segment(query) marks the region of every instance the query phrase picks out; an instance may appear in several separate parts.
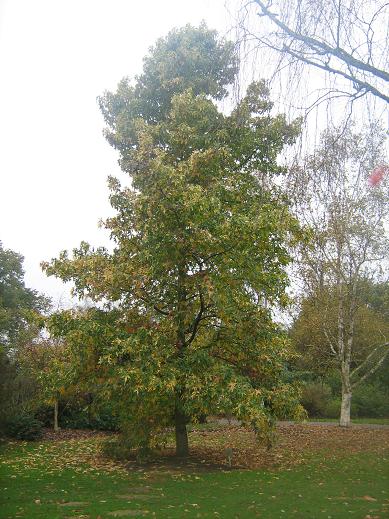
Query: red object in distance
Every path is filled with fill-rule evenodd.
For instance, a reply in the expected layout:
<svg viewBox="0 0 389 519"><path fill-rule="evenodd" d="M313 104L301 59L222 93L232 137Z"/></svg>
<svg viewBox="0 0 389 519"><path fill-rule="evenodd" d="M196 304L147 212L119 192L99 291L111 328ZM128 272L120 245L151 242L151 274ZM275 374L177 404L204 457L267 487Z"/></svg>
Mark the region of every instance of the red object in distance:
<svg viewBox="0 0 389 519"><path fill-rule="evenodd" d="M378 185L382 180L383 179L385 174L389 173L389 166L387 165L381 165L376 167L375 167L371 173L368 179L369 185L373 187Z"/></svg>

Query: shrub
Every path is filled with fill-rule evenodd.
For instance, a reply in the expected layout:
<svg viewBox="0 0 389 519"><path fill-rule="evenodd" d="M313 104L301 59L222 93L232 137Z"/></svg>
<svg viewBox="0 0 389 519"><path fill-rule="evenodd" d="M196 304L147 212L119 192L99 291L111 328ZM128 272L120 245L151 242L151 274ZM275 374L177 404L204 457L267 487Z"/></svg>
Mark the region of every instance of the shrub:
<svg viewBox="0 0 389 519"><path fill-rule="evenodd" d="M129 438L128 438L126 434L120 434L119 437L109 439L104 442L103 447L103 454L110 458L121 461L126 461L135 458L139 462L143 462L151 460L155 452L143 438L136 438L135 435Z"/></svg>
<svg viewBox="0 0 389 519"><path fill-rule="evenodd" d="M68 412L60 417L60 424L62 428L77 429L92 429L92 427L89 418L88 413L81 410L72 410L72 412Z"/></svg>
<svg viewBox="0 0 389 519"><path fill-rule="evenodd" d="M124 438L120 436L119 438L110 438L103 443L102 450L103 454L108 457L116 460L125 461L134 458L135 452L131 445Z"/></svg>
<svg viewBox="0 0 389 519"><path fill-rule="evenodd" d="M351 412L352 416L361 417L389 417L389 391L376 383L361 386L356 389L353 394Z"/></svg>
<svg viewBox="0 0 389 519"><path fill-rule="evenodd" d="M42 434L42 423L38 420L32 415L28 413L22 413L16 416L15 416L9 420L6 426L6 431L7 435L11 437L16 439L32 441L41 438Z"/></svg>
<svg viewBox="0 0 389 519"><path fill-rule="evenodd" d="M339 419L341 406L341 400L338 398L334 398L330 400L327 403L325 410L325 416L329 418L338 419Z"/></svg>
<svg viewBox="0 0 389 519"><path fill-rule="evenodd" d="M317 417L326 416L326 412L327 406L331 397L331 389L328 385L317 382L312 383L308 383L303 386L302 393L301 402L310 417Z"/></svg>
<svg viewBox="0 0 389 519"><path fill-rule="evenodd" d="M387 390L378 384L371 384L367 385L361 386L354 390L351 403L351 417L366 417L370 418L377 417L389 417L389 395ZM325 414L328 418L339 418L341 405L341 400L339 396L330 400L327 404Z"/></svg>
<svg viewBox="0 0 389 519"><path fill-rule="evenodd" d="M65 428L85 429L89 429L109 431L119 431L119 419L107 408L94 408L90 409L86 408L80 409L71 408L66 410L60 418L61 426Z"/></svg>

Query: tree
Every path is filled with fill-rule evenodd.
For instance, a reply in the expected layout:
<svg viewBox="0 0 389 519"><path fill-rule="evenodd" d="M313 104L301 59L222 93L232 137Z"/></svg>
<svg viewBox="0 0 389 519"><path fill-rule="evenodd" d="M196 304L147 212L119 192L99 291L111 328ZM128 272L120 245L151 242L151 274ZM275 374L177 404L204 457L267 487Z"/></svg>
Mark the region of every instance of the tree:
<svg viewBox="0 0 389 519"><path fill-rule="evenodd" d="M21 367L21 371L28 377L32 378L37 383L37 392L34 403L36 407L42 404L50 404L53 408L53 428L56 433L59 429L58 414L59 401L61 397L66 394L75 382L75 369L69 349L63 341L46 338L39 341L31 343L25 347L19 356L19 362Z"/></svg>
<svg viewBox="0 0 389 519"><path fill-rule="evenodd" d="M143 75L137 77L134 86L127 78L121 81L115 93L106 93L99 101L107 125L106 138L119 151L121 168L131 176L131 187L122 187L116 179L110 177L111 203L117 215L104 222L115 243L114 250L94 249L84 243L69 256L66 252L43 266L47 274L74 281L76 291L121 312L117 321L118 335L101 355L101 362L114 367L116 383L127 394L128 414L150 440L150 430L175 424L177 455L188 455L187 422L212 412L228 412L253 425L259 434L265 434L278 414L298 411L295 389L283 384L281 377L289 351L285 338L272 320L270 308L283 302L287 279L285 268L290 260L287 250L287 242L298 237L298 228L272 178L282 172L276 161L277 156L286 144L292 143L299 131L297 123L287 124L284 115L272 117L268 91L263 83L253 83L229 116L219 110L217 101L226 97L237 72L237 61L232 44L217 39L216 34L203 25L171 31L166 39L159 40L144 61Z"/></svg>
<svg viewBox="0 0 389 519"><path fill-rule="evenodd" d="M41 315L49 308L49 300L35 291L26 287L24 283L23 258L21 255L9 249L4 249L0 241L0 351L7 352L16 347L21 343L29 340L31 334L36 336L37 330L36 325L41 323Z"/></svg>
<svg viewBox="0 0 389 519"><path fill-rule="evenodd" d="M31 397L35 388L32 380L21 373L18 358L19 352L28 344L39 336L43 321L42 315L49 307L49 299L26 287L24 282L23 257L19 254L9 249L4 249L0 241L0 395L1 423L24 407Z"/></svg>
<svg viewBox="0 0 389 519"><path fill-rule="evenodd" d="M389 72L388 68L389 42L387 30L389 23L389 4L383 0L341 0L326 2L322 0L286 0L278 1L250 0L243 10L244 19L242 23L247 39L253 40L256 45L269 49L279 57L272 62L278 64L276 73L287 67L297 70L293 77L297 82L303 77L306 67L318 70L336 79L334 86L326 86L322 84L315 103L334 97L348 96L353 100L368 94L380 99L388 103ZM255 17L257 22L252 23Z"/></svg>
<svg viewBox="0 0 389 519"><path fill-rule="evenodd" d="M369 310L365 304L364 289L368 280L374 280L387 256L388 242L385 226L389 212L388 179L384 178L379 185L370 186L368 181L373 165L383 161L382 146L385 135L376 127L369 128L365 134L356 134L348 127L344 129L325 132L320 146L294 173L291 192L295 192L296 210L301 220L310 228L312 235L311 245L301 249L301 268L300 275L304 282L306 298L305 309L311 304L310 316L316 318L316 323L320 328L321 341L325 336L326 353L335 360L341 375L342 385L342 400L340 426L350 425L350 407L353 388L365 381L380 365L389 351L387 337L383 333L379 344L370 343L366 349L368 354L359 358L356 354L357 329L363 324L359 321ZM311 306L316 304L316 312Z"/></svg>
<svg viewBox="0 0 389 519"><path fill-rule="evenodd" d="M92 307L76 307L72 309L54 312L45 319L45 336L25 346L18 356L19 371L34 382L35 392L33 410L39 409L43 405L49 405L53 407L53 421L54 431L59 431L59 412L60 404L64 402L67 409L71 408L81 400L88 405L88 422L91 418L90 407L94 400L99 400L100 395L110 400L110 408L115 407L112 400L123 398L112 390L112 369L108 364L99 362L111 347L113 342L128 335L120 321L122 314L116 310L108 311Z"/></svg>

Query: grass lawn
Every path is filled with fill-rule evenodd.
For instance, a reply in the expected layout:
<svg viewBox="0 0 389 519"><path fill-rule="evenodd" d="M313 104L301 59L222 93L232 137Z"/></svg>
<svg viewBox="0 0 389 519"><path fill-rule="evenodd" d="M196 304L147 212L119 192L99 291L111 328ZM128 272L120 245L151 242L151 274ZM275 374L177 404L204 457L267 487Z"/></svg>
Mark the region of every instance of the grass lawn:
<svg viewBox="0 0 389 519"><path fill-rule="evenodd" d="M286 426L281 430L277 444L270 453L252 443L251 433L235 426L217 431L193 431L190 438L194 453L187 465L179 464L170 456L160 458L152 464L141 466L135 463L119 464L103 458L98 454L103 437L99 435L29 443L17 442L4 442L0 448L0 518L28 518L63 519L78 518L109 519L113 517L202 518L266 518L270 519L295 517L299 519L331 518L382 519L389 517L389 469L388 462L389 430L360 430L347 431L307 424ZM223 458L225 445L234 448L234 467L229 470Z"/></svg>

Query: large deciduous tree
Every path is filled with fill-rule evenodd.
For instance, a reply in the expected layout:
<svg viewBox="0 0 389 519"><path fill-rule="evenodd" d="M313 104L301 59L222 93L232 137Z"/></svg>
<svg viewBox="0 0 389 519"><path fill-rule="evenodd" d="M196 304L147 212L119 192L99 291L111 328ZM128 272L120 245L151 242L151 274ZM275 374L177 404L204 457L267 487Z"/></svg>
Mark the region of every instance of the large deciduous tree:
<svg viewBox="0 0 389 519"><path fill-rule="evenodd" d="M387 257L389 241L385 227L389 214L389 197L388 180L385 176L375 185L370 182L373 166L384 162L382 143L385 137L380 129L374 126L363 133L354 133L351 127L324 132L321 144L313 155L308 156L302 166L294 171L291 193L295 194L296 205L295 209L301 221L311 229L312 241L309 247L302 247L300 261L300 274L305 287L306 304L313 306L310 313L315 322L311 325L319 328L318 333L322 339L322 357L328 356L334 360L339 370L342 383L342 399L340 425L349 426L352 390L374 372L383 361L389 351L385 325L378 343L379 330L370 337L372 343L364 346L365 355L357 351L358 333L369 310L366 306L365 291L369 281L376 279ZM376 324L386 319L375 316Z"/></svg>
<svg viewBox="0 0 389 519"><path fill-rule="evenodd" d="M202 25L198 28L187 26L158 41L144 61L143 73L132 82L127 79L121 81L116 92L108 92L98 100L107 125L106 138L119 151L121 168L131 177L131 187L122 187L117 179L109 178L110 201L117 214L105 222L115 244L112 253L103 248L95 249L84 243L70 256L65 252L44 266L47 274L74 281L76 293L113 306L120 315L116 323L120 331L101 355L101 362L113 367L117 386L127 396L128 414L141 425L155 427L175 424L177 455L188 454L187 422L203 414L227 412L254 426L258 433L265 434L277 416L298 411L296 392L282 381L281 375L290 352L287 343L272 319L271 308L283 303L287 278L284 267L290 262L286 243L298 236L298 228L272 178L282 172L275 159L284 146L293 142L298 132L298 123L288 124L283 115L272 116L268 92L263 82L252 84L244 97L228 115L220 110L218 101L227 98L229 88L237 74L237 61L232 44L217 39L216 33Z"/></svg>

